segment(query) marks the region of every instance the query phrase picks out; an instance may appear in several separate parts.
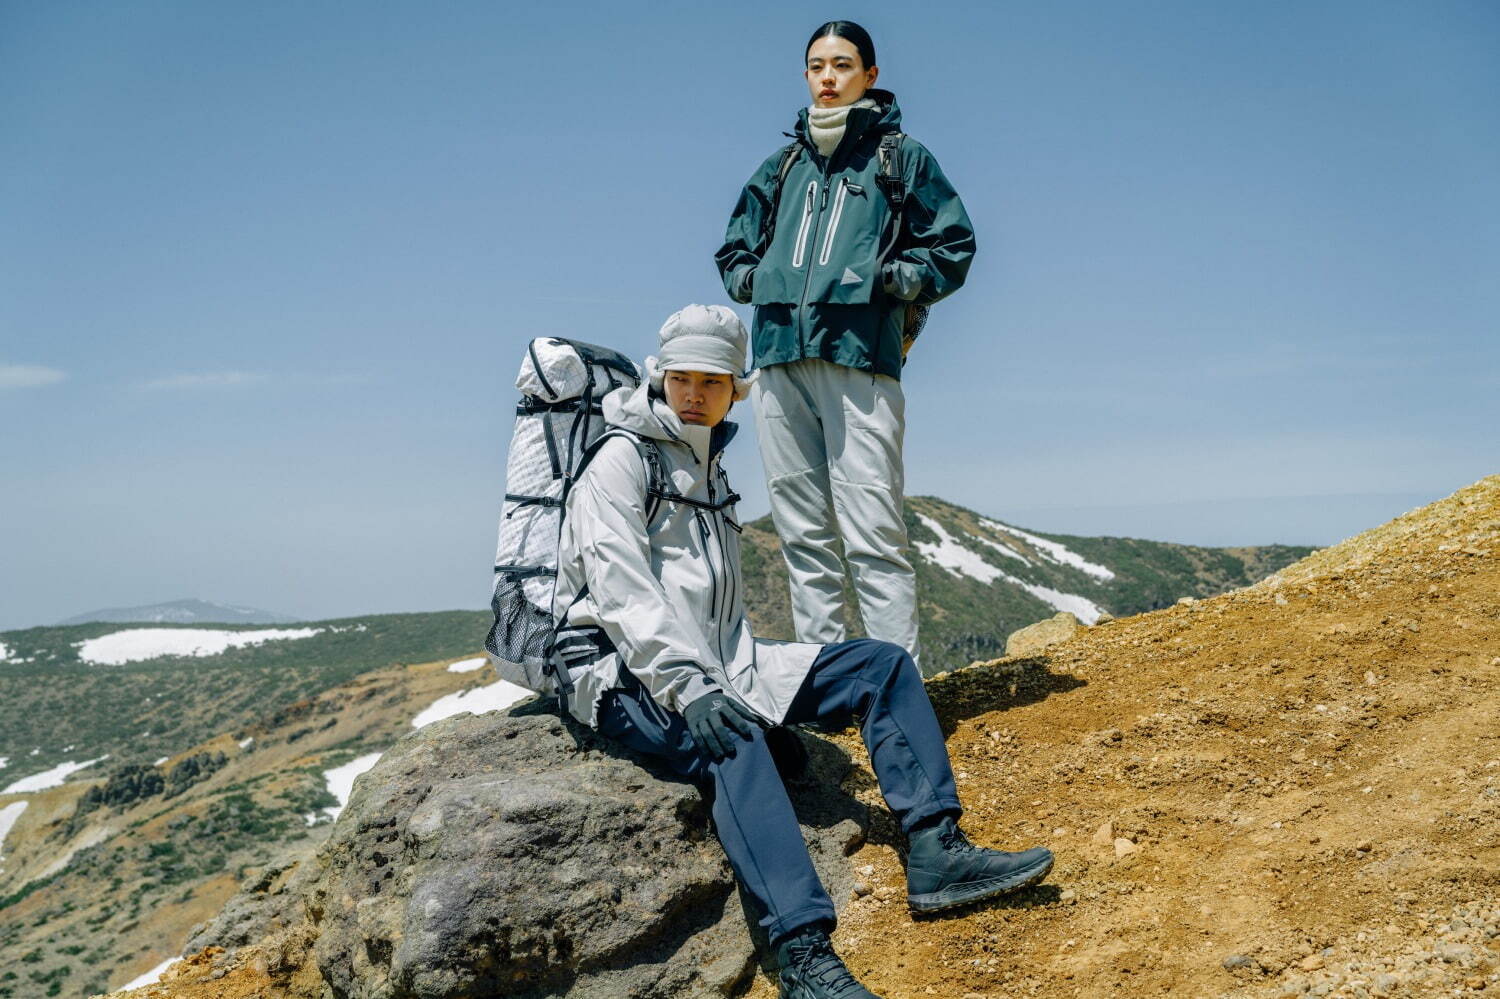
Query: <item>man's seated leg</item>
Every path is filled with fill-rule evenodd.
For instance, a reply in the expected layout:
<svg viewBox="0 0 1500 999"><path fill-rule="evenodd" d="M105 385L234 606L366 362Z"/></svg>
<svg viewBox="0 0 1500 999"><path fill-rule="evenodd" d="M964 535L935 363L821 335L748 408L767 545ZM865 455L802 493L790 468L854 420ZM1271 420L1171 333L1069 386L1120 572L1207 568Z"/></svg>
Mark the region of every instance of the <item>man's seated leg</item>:
<svg viewBox="0 0 1500 999"><path fill-rule="evenodd" d="M758 903L763 914L760 921L772 943L809 925L833 925L836 912L811 863L796 817L761 731L757 726L749 739L735 738L735 755L716 762L697 746L682 716L661 707L640 687L614 690L599 704L598 731L644 754L664 758L678 773L693 780L711 780L714 786L712 813L717 835L741 884Z"/></svg>
<svg viewBox="0 0 1500 999"><path fill-rule="evenodd" d="M918 912L936 911L1011 892L1041 880L1052 869L1052 854L1040 847L1014 853L973 847L957 827L961 807L941 730L915 663L906 651L891 643L865 639L825 646L789 710L787 723L845 724L856 717L884 796L908 838L908 902Z"/></svg>
<svg viewBox="0 0 1500 999"><path fill-rule="evenodd" d="M716 831L740 882L759 904L764 926L778 963L780 999L880 999L857 982L831 948L828 936L836 921L835 910L813 868L794 813L761 729L755 728L749 739L735 739L735 755L716 761L698 747L682 716L659 707L640 687L612 692L599 706L599 731L642 753L666 759L680 774L693 779L712 778L715 790L713 813Z"/></svg>

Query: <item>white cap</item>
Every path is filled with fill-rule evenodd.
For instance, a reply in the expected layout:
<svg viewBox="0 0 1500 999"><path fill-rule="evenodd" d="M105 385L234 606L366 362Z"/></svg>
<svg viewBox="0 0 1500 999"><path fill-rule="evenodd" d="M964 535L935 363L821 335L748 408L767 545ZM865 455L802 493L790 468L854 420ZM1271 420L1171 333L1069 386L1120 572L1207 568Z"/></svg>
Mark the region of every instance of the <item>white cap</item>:
<svg viewBox="0 0 1500 999"><path fill-rule="evenodd" d="M659 330L660 346L658 357L648 359L647 366L654 387L661 389L661 372L668 370L709 372L730 375L735 379L736 399L743 399L748 393L749 380L744 377L749 334L739 317L728 306L692 304L671 315Z"/></svg>

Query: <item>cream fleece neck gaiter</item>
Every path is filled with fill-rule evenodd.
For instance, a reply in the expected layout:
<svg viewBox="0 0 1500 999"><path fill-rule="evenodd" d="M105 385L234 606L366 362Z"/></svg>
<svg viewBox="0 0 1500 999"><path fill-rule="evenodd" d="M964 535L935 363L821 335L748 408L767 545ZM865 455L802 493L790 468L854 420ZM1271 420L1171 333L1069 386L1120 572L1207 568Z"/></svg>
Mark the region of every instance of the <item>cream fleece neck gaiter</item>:
<svg viewBox="0 0 1500 999"><path fill-rule="evenodd" d="M826 158L832 155L845 133L848 115L851 109L856 107L869 108L876 107L876 102L872 98L866 97L850 105L832 108L820 108L813 106L808 108L808 124L809 134L820 154Z"/></svg>

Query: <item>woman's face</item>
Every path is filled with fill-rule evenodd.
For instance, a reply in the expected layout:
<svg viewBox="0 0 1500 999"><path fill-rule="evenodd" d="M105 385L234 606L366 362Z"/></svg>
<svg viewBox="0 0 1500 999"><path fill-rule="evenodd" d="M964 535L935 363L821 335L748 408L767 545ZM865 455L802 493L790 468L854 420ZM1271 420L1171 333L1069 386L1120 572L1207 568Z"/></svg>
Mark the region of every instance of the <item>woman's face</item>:
<svg viewBox="0 0 1500 999"><path fill-rule="evenodd" d="M729 375L709 372L667 370L663 375L663 389L668 404L685 425L716 426L726 417L733 402L735 380Z"/></svg>
<svg viewBox="0 0 1500 999"><path fill-rule="evenodd" d="M864 97L867 90L874 85L879 72L877 67L865 68L854 44L847 39L836 36L826 35L817 39L808 50L805 75L814 107L833 108L852 104Z"/></svg>

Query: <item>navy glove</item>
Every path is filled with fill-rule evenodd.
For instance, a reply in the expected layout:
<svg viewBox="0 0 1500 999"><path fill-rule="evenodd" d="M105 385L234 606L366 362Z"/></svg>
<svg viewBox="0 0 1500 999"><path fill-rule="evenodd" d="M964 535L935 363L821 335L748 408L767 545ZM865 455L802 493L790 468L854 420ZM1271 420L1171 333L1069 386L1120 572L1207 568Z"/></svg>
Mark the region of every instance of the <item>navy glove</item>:
<svg viewBox="0 0 1500 999"><path fill-rule="evenodd" d="M748 740L760 722L756 716L733 700L721 690L699 697L685 707L683 715L690 733L698 748L716 762L735 755L735 736Z"/></svg>

